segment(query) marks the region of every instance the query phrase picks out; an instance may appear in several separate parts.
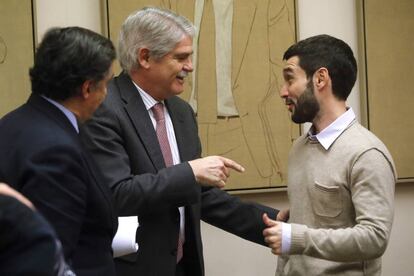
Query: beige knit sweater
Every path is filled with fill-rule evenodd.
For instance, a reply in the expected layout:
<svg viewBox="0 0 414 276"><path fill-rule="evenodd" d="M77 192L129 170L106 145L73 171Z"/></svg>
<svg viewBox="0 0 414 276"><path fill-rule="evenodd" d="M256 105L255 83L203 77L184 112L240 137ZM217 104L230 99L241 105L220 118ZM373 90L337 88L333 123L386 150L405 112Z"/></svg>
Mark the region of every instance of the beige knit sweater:
<svg viewBox="0 0 414 276"><path fill-rule="evenodd" d="M374 135L354 120L326 151L318 142L309 140L306 135L301 136L294 144L289 157L288 184L288 193L290 204L290 223L292 223L292 240L290 256L280 257L276 275L381 275L381 256L385 251L390 234L393 219L394 201L394 191L396 175L392 157L382 142Z"/></svg>

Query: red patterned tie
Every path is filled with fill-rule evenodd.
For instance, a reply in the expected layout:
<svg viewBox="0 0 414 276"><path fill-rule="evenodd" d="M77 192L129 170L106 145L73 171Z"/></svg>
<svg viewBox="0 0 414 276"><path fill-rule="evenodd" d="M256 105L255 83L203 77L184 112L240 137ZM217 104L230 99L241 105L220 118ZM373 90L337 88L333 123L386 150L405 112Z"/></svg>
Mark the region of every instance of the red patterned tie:
<svg viewBox="0 0 414 276"><path fill-rule="evenodd" d="M162 103L158 103L152 107L153 114L156 121L156 132L157 136L161 149L166 167L173 165L173 160L170 146L168 138L165 120L164 111L164 107ZM183 255L183 248L184 238L180 228L177 250L177 263L180 261Z"/></svg>
<svg viewBox="0 0 414 276"><path fill-rule="evenodd" d="M173 160L170 146L167 133L164 114L164 107L162 103L158 103L152 107L152 109L156 122L156 132L157 136L161 149L165 164L166 167L173 165Z"/></svg>

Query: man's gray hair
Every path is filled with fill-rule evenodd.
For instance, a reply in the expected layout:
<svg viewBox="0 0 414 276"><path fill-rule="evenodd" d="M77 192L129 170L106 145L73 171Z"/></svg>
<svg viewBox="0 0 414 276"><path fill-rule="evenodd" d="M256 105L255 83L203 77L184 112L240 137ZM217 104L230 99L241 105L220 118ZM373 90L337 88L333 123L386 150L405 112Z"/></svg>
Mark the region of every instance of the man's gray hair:
<svg viewBox="0 0 414 276"><path fill-rule="evenodd" d="M118 54L121 66L125 71L129 72L133 69L139 68L140 66L137 60L137 54L139 49L144 47L150 50L150 55L156 59L160 59L173 50L180 41L186 36L193 38L195 33L195 27L188 19L171 11L154 7L146 7L129 15L123 24L120 31L118 46Z"/></svg>

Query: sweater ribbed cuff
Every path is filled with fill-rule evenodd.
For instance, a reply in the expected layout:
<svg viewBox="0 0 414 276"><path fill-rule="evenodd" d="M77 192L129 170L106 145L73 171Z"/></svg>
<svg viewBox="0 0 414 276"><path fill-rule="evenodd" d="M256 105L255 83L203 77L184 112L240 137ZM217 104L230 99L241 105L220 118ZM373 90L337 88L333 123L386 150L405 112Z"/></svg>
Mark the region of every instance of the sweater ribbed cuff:
<svg viewBox="0 0 414 276"><path fill-rule="evenodd" d="M291 239L291 246L289 254L291 255L298 254L302 254L305 248L305 232L307 231L308 227L304 225L296 224L291 224L292 228Z"/></svg>

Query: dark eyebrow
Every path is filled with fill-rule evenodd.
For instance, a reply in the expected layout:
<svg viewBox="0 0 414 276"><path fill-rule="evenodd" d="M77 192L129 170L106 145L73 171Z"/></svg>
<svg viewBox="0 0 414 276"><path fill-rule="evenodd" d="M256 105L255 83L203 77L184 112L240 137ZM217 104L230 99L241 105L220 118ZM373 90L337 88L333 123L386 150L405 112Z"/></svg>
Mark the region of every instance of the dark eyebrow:
<svg viewBox="0 0 414 276"><path fill-rule="evenodd" d="M290 67L287 67L283 68L283 75L286 77L290 76L289 77L294 75L293 69Z"/></svg>

